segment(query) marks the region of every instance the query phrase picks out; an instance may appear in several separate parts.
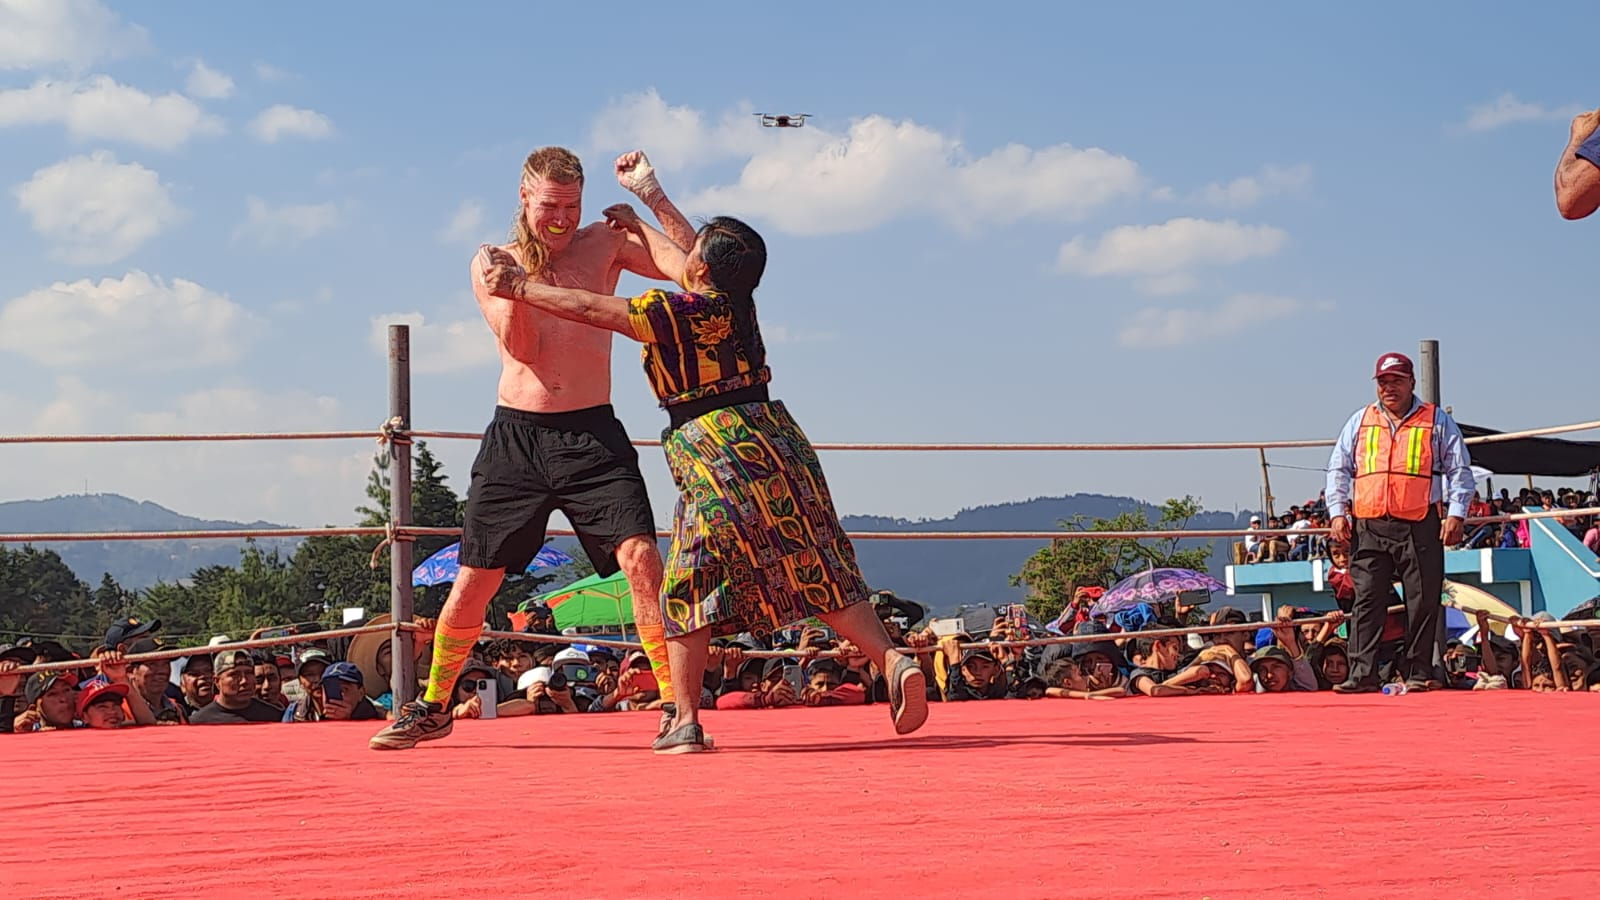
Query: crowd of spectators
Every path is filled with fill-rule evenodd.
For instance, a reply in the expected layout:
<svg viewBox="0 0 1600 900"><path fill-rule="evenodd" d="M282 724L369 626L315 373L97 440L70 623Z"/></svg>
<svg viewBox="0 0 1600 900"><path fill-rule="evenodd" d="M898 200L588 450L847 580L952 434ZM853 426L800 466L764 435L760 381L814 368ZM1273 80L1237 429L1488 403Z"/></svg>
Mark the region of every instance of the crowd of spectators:
<svg viewBox="0 0 1600 900"><path fill-rule="evenodd" d="M1471 523L1472 519L1528 512L1587 509L1596 507L1595 492L1563 487L1555 491L1526 487L1514 496L1505 487L1487 501L1480 492L1475 492L1468 509L1468 524L1461 543L1449 549L1529 548L1531 526L1527 521ZM1332 551L1327 535L1320 533L1260 536L1247 533L1242 543L1242 564L1329 559ZM1283 516L1252 515L1248 529L1254 531L1327 529L1329 525L1324 495L1293 507ZM1600 556L1600 523L1595 515L1575 514L1554 519L1592 552Z"/></svg>
<svg viewBox="0 0 1600 900"><path fill-rule="evenodd" d="M1008 606L992 622L951 634L921 626L923 609L883 591L873 599L889 632L926 670L930 701L961 702L1013 699L1108 699L1327 690L1348 674L1344 613L1349 609L1350 585L1334 579L1335 595L1343 609L1326 622L1302 622L1313 613L1283 606L1271 622L1252 623L1244 612L1226 605L1207 614L1200 605L1141 604L1110 615L1094 615L1092 591L1079 591L1062 620L1064 631L1094 640L1023 648L1004 646L1004 641L1051 636ZM64 668L25 676L11 673L23 664L70 661L78 655L55 641L30 641L0 650L0 731L27 732L62 729L386 719L398 705L389 689L392 646L386 634L362 635L348 641L314 639L281 650L255 651L224 647L173 661L129 662L126 657L162 649L158 624L126 620L115 625L92 654L93 670ZM546 639L557 635L549 611L538 607L528 624L529 639L482 641L455 685L451 711L458 718L597 714L660 709L659 689L643 652ZM717 640L707 661L699 703L705 708L744 710L887 703L884 676L865 654L822 627L805 626L762 641L749 634ZM1519 618L1509 625L1491 622L1486 612L1469 631L1450 640L1445 654L1446 686L1459 689L1525 689L1537 691L1600 691L1594 630L1538 630ZM1396 614L1386 626L1379 675L1394 682L1404 625ZM1141 633L1202 624L1256 625L1228 633L1187 637ZM432 645L425 635L412 639L421 691ZM772 649L795 651L788 657L762 658L755 653Z"/></svg>

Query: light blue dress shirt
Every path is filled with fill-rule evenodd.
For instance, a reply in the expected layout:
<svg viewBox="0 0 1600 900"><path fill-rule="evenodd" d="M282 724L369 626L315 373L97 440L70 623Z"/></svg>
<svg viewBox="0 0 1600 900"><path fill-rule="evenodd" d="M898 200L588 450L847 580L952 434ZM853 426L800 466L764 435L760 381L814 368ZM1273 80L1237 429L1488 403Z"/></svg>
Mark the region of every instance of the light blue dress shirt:
<svg viewBox="0 0 1600 900"><path fill-rule="evenodd" d="M1465 518L1468 505L1476 489L1469 453L1459 428L1450 415L1441 408L1435 406L1435 425L1433 433L1433 456L1435 472L1432 477L1431 500L1436 503L1447 497L1448 516ZM1354 413L1343 428L1329 460L1326 481L1326 502L1330 518L1348 514L1355 471L1354 446L1367 406ZM1402 421L1420 407L1422 401L1414 396L1413 403ZM1390 422L1391 437L1397 429L1394 422Z"/></svg>

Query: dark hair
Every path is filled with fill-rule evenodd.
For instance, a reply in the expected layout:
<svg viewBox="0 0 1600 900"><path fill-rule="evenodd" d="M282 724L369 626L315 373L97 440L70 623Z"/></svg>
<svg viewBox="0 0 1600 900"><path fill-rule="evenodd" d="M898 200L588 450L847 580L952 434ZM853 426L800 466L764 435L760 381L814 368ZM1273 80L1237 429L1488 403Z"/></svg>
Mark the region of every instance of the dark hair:
<svg viewBox="0 0 1600 900"><path fill-rule="evenodd" d="M706 264L708 281L717 290L731 295L734 300L732 308L735 329L752 369L761 369L765 364L765 350L756 333L754 317L754 291L759 286L767 261L767 252L763 238L745 222L729 216L718 216L708 221L698 232L700 258Z"/></svg>

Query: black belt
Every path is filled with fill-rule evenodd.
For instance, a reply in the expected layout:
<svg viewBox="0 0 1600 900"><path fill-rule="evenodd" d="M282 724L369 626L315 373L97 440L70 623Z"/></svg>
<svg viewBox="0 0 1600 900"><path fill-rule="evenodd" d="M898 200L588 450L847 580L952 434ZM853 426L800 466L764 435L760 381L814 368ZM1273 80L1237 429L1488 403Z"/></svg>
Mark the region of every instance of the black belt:
<svg viewBox="0 0 1600 900"><path fill-rule="evenodd" d="M729 407L745 404L771 402L767 384L761 384L724 393L720 393L667 406L669 417L669 431L677 429L688 422L705 414Z"/></svg>

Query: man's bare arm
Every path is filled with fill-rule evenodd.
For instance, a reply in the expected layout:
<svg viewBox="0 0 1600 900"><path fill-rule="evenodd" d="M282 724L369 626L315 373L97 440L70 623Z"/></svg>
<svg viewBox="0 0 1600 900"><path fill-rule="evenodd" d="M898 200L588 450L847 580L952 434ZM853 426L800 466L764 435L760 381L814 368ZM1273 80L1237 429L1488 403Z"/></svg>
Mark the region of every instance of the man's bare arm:
<svg viewBox="0 0 1600 900"><path fill-rule="evenodd" d="M609 222L625 231L627 241L617 255L617 263L622 268L645 277L669 280L687 289L684 279L688 251L662 233L641 220L628 204L618 204L607 209L604 213Z"/></svg>
<svg viewBox="0 0 1600 900"><path fill-rule="evenodd" d="M488 296L512 303L525 303L564 319L613 331L635 340L640 340L631 322L628 300L582 290L556 287L539 283L528 277L510 254L493 246L484 246L473 265L479 272L477 288ZM489 304L484 303L484 312L496 334L500 334ZM509 328L510 313L506 312L506 324Z"/></svg>
<svg viewBox="0 0 1600 900"><path fill-rule="evenodd" d="M1569 141L1555 171L1554 184L1557 206L1562 216L1572 221L1592 215L1600 205L1600 165L1577 154L1581 146L1594 136L1600 125L1600 109L1581 114L1573 119Z"/></svg>

